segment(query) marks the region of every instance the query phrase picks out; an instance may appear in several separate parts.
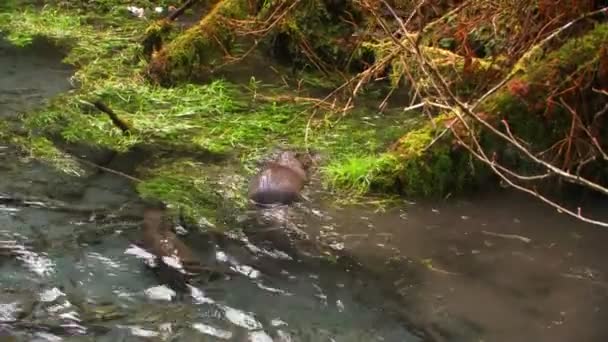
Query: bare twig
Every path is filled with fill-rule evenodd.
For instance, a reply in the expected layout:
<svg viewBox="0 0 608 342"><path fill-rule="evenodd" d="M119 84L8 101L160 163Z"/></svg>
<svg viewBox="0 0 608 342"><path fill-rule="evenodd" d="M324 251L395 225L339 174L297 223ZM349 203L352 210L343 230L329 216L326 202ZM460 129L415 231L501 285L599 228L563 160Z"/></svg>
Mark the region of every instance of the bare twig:
<svg viewBox="0 0 608 342"><path fill-rule="evenodd" d="M137 183L141 182L142 180L122 172L105 167L94 163L79 157L72 155L71 157L77 160L82 163L101 170L106 172L111 173L124 178L128 179Z"/></svg>
<svg viewBox="0 0 608 342"><path fill-rule="evenodd" d="M508 239L518 240L521 241L525 243L530 243L532 240L529 238L520 235L512 234L508 234L498 233L486 231L485 230L480 232L482 233L482 234L490 236L503 238Z"/></svg>

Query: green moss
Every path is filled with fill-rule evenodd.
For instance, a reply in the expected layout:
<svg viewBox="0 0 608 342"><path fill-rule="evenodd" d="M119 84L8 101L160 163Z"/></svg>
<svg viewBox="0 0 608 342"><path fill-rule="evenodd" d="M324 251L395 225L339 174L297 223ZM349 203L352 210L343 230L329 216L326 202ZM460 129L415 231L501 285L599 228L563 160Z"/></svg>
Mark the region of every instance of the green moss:
<svg viewBox="0 0 608 342"><path fill-rule="evenodd" d="M329 164L322 169L329 186L346 192L351 195L360 196L369 193L372 188L376 189L380 188L386 190L391 188L394 184L394 177L392 177L392 171L396 170L398 166L398 161L392 154L381 154L379 155L358 155L346 156Z"/></svg>
<svg viewBox="0 0 608 342"><path fill-rule="evenodd" d="M13 135L9 126L8 122L4 121L0 121L0 140L4 141L8 141L9 138Z"/></svg>
<svg viewBox="0 0 608 342"><path fill-rule="evenodd" d="M160 50L164 41L170 37L172 25L168 20L159 20L148 27L145 32L145 36L142 42L144 56L147 58L150 58L154 52Z"/></svg>
<svg viewBox="0 0 608 342"><path fill-rule="evenodd" d="M323 170L330 185L355 195L360 195L370 192L387 192L400 193L409 196L441 196L451 192L457 192L483 181L488 173L479 168L477 163L472 160L470 156L462 151L452 152L452 144L447 135L435 141L436 137L445 129L445 123L451 119L450 114L442 114L430 122L410 131L398 140L389 152L366 154L357 154L334 161Z"/></svg>
<svg viewBox="0 0 608 342"><path fill-rule="evenodd" d="M170 5L175 5L175 1L171 0L132 0L128 1L122 0L106 0L84 1L47 0L46 0L44 4L54 6L66 10L103 13L111 14L112 16L123 15L128 15L126 8L128 6L135 6L143 8L151 12L146 15L151 16L155 14L152 10L158 6L165 8ZM13 0L22 4L25 2L29 2L35 4L39 1L36 0Z"/></svg>
<svg viewBox="0 0 608 342"><path fill-rule="evenodd" d="M259 157L267 147L278 145L304 147L308 119L306 103L300 105L267 101L254 101L243 89L221 80L202 85L185 84L170 88L157 87L146 83L139 75L143 64L131 64L140 49L136 48L137 36L146 29L143 23L125 22L124 29L112 25L92 27L69 13L48 8L41 11L30 10L6 15L2 26L5 31L16 26L20 31L8 34L17 41L26 41L37 34L64 41L72 47L65 61L81 66L75 78L82 88L56 98L47 107L26 115L25 122L32 133L58 135L70 142L85 142L124 151L140 143L178 146L224 152L238 150L246 163ZM361 109L336 122L324 120L324 114L319 114L310 129L308 140L310 146L321 150L338 159L345 155L364 151L375 153L397 138L412 117L395 116L385 112L382 117L372 118L376 113ZM126 137L110 123L107 117L86 104L96 98L100 98L121 116L133 124L136 132ZM20 15L24 20L17 20Z"/></svg>
<svg viewBox="0 0 608 342"><path fill-rule="evenodd" d="M519 71L525 70L518 80L529 87L529 93L522 96L506 88L499 91L480 106L480 111L489 115L490 121L507 120L512 131L519 137L534 144L534 150L544 150L565 136L570 126L571 116L561 108L552 111L550 120L543 118L548 88L554 89L569 81L569 75L599 62L601 48L608 40L608 24L597 24L595 28L578 38L570 39L558 49L539 59L536 53L532 53L513 69ZM384 169L374 174L380 175L378 184L391 184L389 180L393 177L403 193L410 195L427 195L443 194L474 186L486 180L490 175L490 171L462 150L453 152L451 143L448 139L438 140L429 147L435 138L445 127L442 122L454 117L449 114L436 118L434 123L408 133L398 141L394 149L397 162L384 164ZM496 151L504 165L517 168L525 173L534 170L533 165L523 162L521 157L500 140L490 133L480 130L480 140L486 151ZM368 176L366 181L370 189L374 183L374 178ZM355 182L357 172L352 172L353 178L350 182Z"/></svg>
<svg viewBox="0 0 608 342"><path fill-rule="evenodd" d="M444 195L451 191L458 191L464 188L470 178L472 170L466 163L468 159L464 155L452 152L451 141L445 138L438 138L445 128L445 123L452 117L448 114L443 114L434 119L434 121L419 129L410 132L400 139L394 149L394 153L398 156L400 163L399 168L395 171L395 175L398 180L402 192L409 195L418 196Z"/></svg>

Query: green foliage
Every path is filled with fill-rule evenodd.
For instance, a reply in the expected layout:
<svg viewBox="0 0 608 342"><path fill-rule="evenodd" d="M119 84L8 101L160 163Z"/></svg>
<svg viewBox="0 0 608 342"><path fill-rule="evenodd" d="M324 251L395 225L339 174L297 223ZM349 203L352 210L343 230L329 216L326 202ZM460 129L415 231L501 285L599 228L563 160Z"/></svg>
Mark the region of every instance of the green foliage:
<svg viewBox="0 0 608 342"><path fill-rule="evenodd" d="M361 151L362 144L356 144L358 151L351 150L346 152L345 157L336 159L325 168L324 172L331 186L344 190L357 196L375 190L394 192L406 189L408 193L419 194L424 186L428 188L428 184L422 184L422 168L426 168L426 162L418 162L425 159L423 154L425 147L432 141L434 129L429 124L413 130L400 140L400 144L397 153L379 153L386 146L369 148L365 151ZM400 130L392 132L396 135L386 134L390 131L374 131L359 129L353 132L353 139L358 134L368 134L369 142L383 141L376 136L375 140L370 134L384 134L385 143L396 140L408 125L398 126ZM402 189L399 181L407 182ZM410 128L415 127L411 123ZM382 125L386 129L387 125Z"/></svg>
<svg viewBox="0 0 608 342"><path fill-rule="evenodd" d="M0 121L0 140L4 141L8 141L9 137L13 136L12 135L8 122L4 121Z"/></svg>
<svg viewBox="0 0 608 342"><path fill-rule="evenodd" d="M68 0L47 0L45 4L66 10L82 12L92 12L116 16L127 15L126 6L134 6L143 8L149 12L147 15L153 15L153 9L159 6L165 9L170 5L177 5L175 0L82 0L78 1Z"/></svg>
<svg viewBox="0 0 608 342"><path fill-rule="evenodd" d="M401 183L401 191L406 194L414 196L427 196L444 195L451 191L458 191L463 189L466 185L470 185L467 181L471 180L472 168L465 163L468 159L466 154L456 155L450 153L449 147L443 146L440 148L434 147L432 151L425 155L417 158L411 157L401 161L400 169L397 175Z"/></svg>
<svg viewBox="0 0 608 342"><path fill-rule="evenodd" d="M449 144L444 141L437 141L431 146L436 136L441 133L441 123L445 117L442 116L436 119L434 123L430 123L419 129L411 131L399 140L396 152L400 160L399 170L395 171L396 177L401 181L401 190L406 193L412 195L423 195L444 194L450 181L450 178L455 176L458 172L464 172L464 170L455 170L449 149Z"/></svg>
<svg viewBox="0 0 608 342"><path fill-rule="evenodd" d="M420 126L420 116L415 113L406 115L389 111L381 114L363 106L343 118L319 111L311 119L308 105L272 101L272 96L254 97L243 88L219 79L203 85L179 84L169 89L150 84L141 76L150 69L140 57L140 38L146 33L146 22L125 16L101 17L94 13L95 21L80 12L58 10L52 6L39 10L18 8L0 15L0 28L13 43L26 45L36 36L45 36L70 49L65 61L79 67L74 79L80 88L55 99L47 106L25 116L25 122L32 135L25 142L35 156L56 162L59 168L76 173L76 163L54 146L50 140L37 136L60 136L68 142L84 142L122 151L141 145L191 151L202 150L235 155L247 170L271 147L309 148L320 151L327 163L322 169L327 185L359 196L374 191L398 190L413 195L442 194L465 184L471 175L470 160L452 154L449 143L442 141L426 150L438 133L433 125ZM190 217L205 218L218 226L217 219L227 207L227 197L235 208L244 204L242 179L230 184L219 180L227 173L235 173L234 169L190 159L178 160L172 157L156 161L157 165L140 170L138 190L143 196L161 199L184 211ZM351 35L351 29L348 24L324 25L335 16L321 0L308 0L281 25L280 31L295 38L289 42L291 51L298 52L303 38L326 60L346 62L345 50L338 49L334 38ZM233 43L233 36L216 25L217 17L209 17L171 42L168 49L172 53L159 60L172 72L171 78L220 61L221 55L209 38L215 34L222 41ZM126 136L89 103L99 98L135 128ZM242 0L229 0L224 7L214 9L218 14L238 18L247 15ZM330 87L332 82L326 78L307 77L305 82L316 87ZM400 142L393 152L385 153L387 147L396 140ZM119 1L105 1L99 4L109 9ZM264 85L253 82L253 89L262 93ZM276 94L285 95L286 91L274 88ZM412 128L416 128L402 138L398 138ZM364 45L363 50L372 51L372 47Z"/></svg>
<svg viewBox="0 0 608 342"><path fill-rule="evenodd" d="M30 44L35 36L46 36L60 42L65 42L78 36L86 36L86 32L78 32L81 27L81 19L76 16L62 15L59 10L51 9L44 9L40 15L33 10L27 8L22 12L6 12L0 14L0 32L4 33L9 41L18 46L24 46Z"/></svg>
<svg viewBox="0 0 608 342"><path fill-rule="evenodd" d="M341 159L335 160L323 170L330 185L357 196L370 192L378 191L387 192L397 192L411 196L429 196L444 195L452 191L460 191L466 186L476 185L476 179L484 179L486 175L478 169L468 154L452 152L451 142L446 139L435 140L444 127L443 123L451 117L447 114L443 114L434 119L433 123L427 123L415 129L411 129L407 134L400 138L391 152L383 153L354 154Z"/></svg>

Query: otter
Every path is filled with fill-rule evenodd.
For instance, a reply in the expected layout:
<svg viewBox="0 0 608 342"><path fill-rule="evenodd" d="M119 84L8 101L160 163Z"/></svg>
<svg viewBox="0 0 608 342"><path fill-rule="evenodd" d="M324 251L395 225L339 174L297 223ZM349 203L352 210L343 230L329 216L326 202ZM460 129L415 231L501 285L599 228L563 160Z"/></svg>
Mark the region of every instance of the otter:
<svg viewBox="0 0 608 342"><path fill-rule="evenodd" d="M155 271L160 280L176 290L187 291L187 284L194 277L203 274L208 276L208 281L214 280L222 276L222 273L212 268L204 266L195 254L172 230L173 226L169 219L163 204L146 206L143 214L144 218L143 222L141 243L145 249L156 257L156 264Z"/></svg>
<svg viewBox="0 0 608 342"><path fill-rule="evenodd" d="M307 167L299 154L289 151L281 153L275 161L269 162L264 167L251 181L249 185L249 199L259 206L278 205L285 205L290 204L301 199L300 192L307 180L306 169Z"/></svg>

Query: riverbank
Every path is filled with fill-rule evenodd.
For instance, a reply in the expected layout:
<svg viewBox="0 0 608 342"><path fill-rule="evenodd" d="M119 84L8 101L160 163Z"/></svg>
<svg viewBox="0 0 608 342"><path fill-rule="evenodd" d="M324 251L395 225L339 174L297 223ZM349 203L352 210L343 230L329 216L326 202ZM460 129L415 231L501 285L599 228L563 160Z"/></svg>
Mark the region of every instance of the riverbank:
<svg viewBox="0 0 608 342"><path fill-rule="evenodd" d="M147 24L135 18L99 17L94 13L81 17L49 7L42 10L20 9L3 16L2 25L7 40L19 44L28 44L32 37L40 35L52 40L68 53L65 62L78 68L72 80L78 89L53 99L50 104L23 117L28 138L18 138L19 142L36 157L63 168L79 163L61 149L67 144L96 145L103 155L108 149L121 153L130 150L144 150L147 155L141 166L146 171L133 174L143 181L138 186L142 195L159 197L189 212L201 214L209 210L194 203L212 203L218 194L209 192L211 188L216 189L236 206L242 206L245 201L231 190L244 187L244 179L237 179L229 184L205 175L219 175L226 166L244 176L252 175L259 160L278 148L313 149L321 154L324 166L316 170L323 174L323 185L341 181L341 174L360 179L360 187L352 188L352 194L362 194L367 190L365 179L376 160L374 155L397 138L406 126L416 127L419 123L414 114L389 111L382 114L363 108L342 118L326 108L309 109L316 104L304 88L299 93L279 85L262 84L252 77L247 84L237 84L218 78L207 84L186 84L171 88L164 88L148 84L141 76L145 61L138 59L139 40ZM89 103L99 98L134 127L126 136L103 114L96 111ZM273 66L266 65L266 73L273 73ZM348 159L353 161L336 167ZM259 70L255 63L250 70Z"/></svg>

